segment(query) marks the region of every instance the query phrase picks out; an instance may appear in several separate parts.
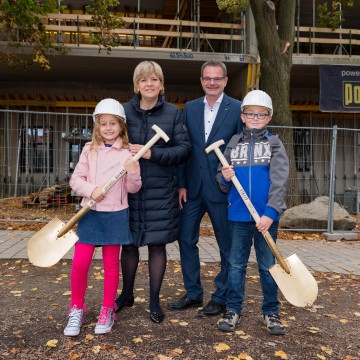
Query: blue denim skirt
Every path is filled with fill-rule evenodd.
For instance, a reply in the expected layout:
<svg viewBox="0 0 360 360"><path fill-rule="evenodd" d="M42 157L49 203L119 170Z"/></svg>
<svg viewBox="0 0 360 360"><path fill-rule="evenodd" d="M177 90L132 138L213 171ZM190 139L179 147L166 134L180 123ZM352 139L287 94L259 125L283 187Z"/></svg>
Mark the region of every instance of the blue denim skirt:
<svg viewBox="0 0 360 360"><path fill-rule="evenodd" d="M91 210L78 221L77 234L79 238L79 243L95 245L95 246L110 245L127 245L133 243L132 237L129 226L129 208L119 211L103 212Z"/></svg>

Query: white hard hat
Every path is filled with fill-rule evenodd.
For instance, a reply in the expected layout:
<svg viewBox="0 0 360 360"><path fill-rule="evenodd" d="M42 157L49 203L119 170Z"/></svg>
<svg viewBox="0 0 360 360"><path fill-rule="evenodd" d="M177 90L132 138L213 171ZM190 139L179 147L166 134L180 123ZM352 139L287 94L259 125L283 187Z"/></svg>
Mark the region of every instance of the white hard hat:
<svg viewBox="0 0 360 360"><path fill-rule="evenodd" d="M261 106L265 107L269 109L269 114L271 117L273 113L273 109L271 97L265 92L261 90L253 90L248 93L244 98L241 107L242 112L243 110L246 106L254 105L255 106Z"/></svg>
<svg viewBox="0 0 360 360"><path fill-rule="evenodd" d="M109 114L121 117L126 123L126 118L124 109L122 105L117 101L111 98L107 98L102 100L96 105L95 110L93 114L93 119L95 123L96 119L96 116L100 114Z"/></svg>

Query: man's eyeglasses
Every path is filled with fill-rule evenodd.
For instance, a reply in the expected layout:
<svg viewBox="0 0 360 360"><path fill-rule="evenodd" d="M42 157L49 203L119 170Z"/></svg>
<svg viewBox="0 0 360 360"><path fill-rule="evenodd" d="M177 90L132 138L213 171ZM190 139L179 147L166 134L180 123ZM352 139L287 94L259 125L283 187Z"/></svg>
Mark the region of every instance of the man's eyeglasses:
<svg viewBox="0 0 360 360"><path fill-rule="evenodd" d="M243 113L246 117L248 119L254 119L255 117L260 120L264 120L268 115L269 117L269 114L262 113L258 113L258 114L253 113L249 112L251 113Z"/></svg>
<svg viewBox="0 0 360 360"><path fill-rule="evenodd" d="M211 83L209 82L214 81L215 83L219 83L226 77L213 77L215 78L207 77L202 77L202 80L207 83Z"/></svg>

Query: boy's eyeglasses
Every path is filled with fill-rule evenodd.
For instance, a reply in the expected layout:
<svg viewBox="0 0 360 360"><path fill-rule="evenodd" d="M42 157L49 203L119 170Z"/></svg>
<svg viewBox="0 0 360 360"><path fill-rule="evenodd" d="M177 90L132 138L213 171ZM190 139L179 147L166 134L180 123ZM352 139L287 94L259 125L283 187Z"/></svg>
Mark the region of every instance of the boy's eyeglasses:
<svg viewBox="0 0 360 360"><path fill-rule="evenodd" d="M214 81L215 83L219 83L226 77L213 77L215 78L207 77L202 77L202 80L207 83L211 83L209 82Z"/></svg>
<svg viewBox="0 0 360 360"><path fill-rule="evenodd" d="M243 113L246 117L248 119L254 119L255 117L260 120L264 120L268 115L269 117L269 114L261 113L257 114L253 113L249 112L251 113Z"/></svg>

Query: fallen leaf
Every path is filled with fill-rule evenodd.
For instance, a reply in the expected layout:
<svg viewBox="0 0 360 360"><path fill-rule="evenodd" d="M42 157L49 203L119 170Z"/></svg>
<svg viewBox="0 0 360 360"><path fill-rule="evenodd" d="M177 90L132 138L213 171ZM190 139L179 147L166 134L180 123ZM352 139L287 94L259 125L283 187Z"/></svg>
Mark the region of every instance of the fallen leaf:
<svg viewBox="0 0 360 360"><path fill-rule="evenodd" d="M46 346L51 347L56 347L58 343L58 340L54 339L50 340L46 343Z"/></svg>
<svg viewBox="0 0 360 360"><path fill-rule="evenodd" d="M171 357L160 354L155 357L159 360L172 360L172 359Z"/></svg>
<svg viewBox="0 0 360 360"><path fill-rule="evenodd" d="M93 340L94 339L94 335L92 334L86 334L85 339L91 341L89 340Z"/></svg>
<svg viewBox="0 0 360 360"><path fill-rule="evenodd" d="M142 303L146 301L145 298L136 297L135 300L134 298L135 303Z"/></svg>
<svg viewBox="0 0 360 360"><path fill-rule="evenodd" d="M322 360L326 360L326 357L322 355L318 354L316 355L318 359Z"/></svg>
<svg viewBox="0 0 360 360"><path fill-rule="evenodd" d="M92 348L92 352L96 354L98 354L100 352L101 348L101 346L100 346L96 345L98 346L93 346Z"/></svg>
<svg viewBox="0 0 360 360"><path fill-rule="evenodd" d="M188 326L188 323L183 321L184 322L180 322L179 325L182 326Z"/></svg>
<svg viewBox="0 0 360 360"><path fill-rule="evenodd" d="M319 328L315 327L309 327L308 330L310 333L314 333L314 334L319 332L321 330Z"/></svg>
<svg viewBox="0 0 360 360"><path fill-rule="evenodd" d="M169 322L172 323L177 323L180 321L176 319L170 319Z"/></svg>
<svg viewBox="0 0 360 360"><path fill-rule="evenodd" d="M274 356L277 357L281 358L282 359L288 359L288 358L287 354L283 351L281 350L277 350L279 351L275 351Z"/></svg>
<svg viewBox="0 0 360 360"><path fill-rule="evenodd" d="M240 339L246 340L252 336L249 335L243 335L238 337L242 338Z"/></svg>
<svg viewBox="0 0 360 360"><path fill-rule="evenodd" d="M333 351L331 348L325 346L321 346L321 350L327 354L330 355L332 355Z"/></svg>
<svg viewBox="0 0 360 360"><path fill-rule="evenodd" d="M66 296L70 296L71 295L71 291L66 291L61 295Z"/></svg>
<svg viewBox="0 0 360 360"><path fill-rule="evenodd" d="M253 360L253 358L249 355L245 353L242 353L238 355L239 360Z"/></svg>
<svg viewBox="0 0 360 360"><path fill-rule="evenodd" d="M136 355L134 352L128 349L124 349L126 350L123 350L122 354L127 357L135 357Z"/></svg>
<svg viewBox="0 0 360 360"><path fill-rule="evenodd" d="M245 335L245 332L242 330L236 330L235 333L239 335Z"/></svg>
<svg viewBox="0 0 360 360"><path fill-rule="evenodd" d="M174 348L176 349L171 350L169 354L171 356L170 354L174 354L173 353L177 355L175 356L178 356L182 354L183 352L183 350L179 348Z"/></svg>
<svg viewBox="0 0 360 360"><path fill-rule="evenodd" d="M230 349L230 348L227 344L223 343L219 343L218 345L214 346L214 348L216 352L220 352L225 351Z"/></svg>
<svg viewBox="0 0 360 360"><path fill-rule="evenodd" d="M360 312L354 312L354 315L358 317L360 317Z"/></svg>
<svg viewBox="0 0 360 360"><path fill-rule="evenodd" d="M143 342L142 338L136 338L132 340L134 341L132 342L137 343L142 343Z"/></svg>
<svg viewBox="0 0 360 360"><path fill-rule="evenodd" d="M324 314L325 317L333 318L337 318L337 315L335 314Z"/></svg>
<svg viewBox="0 0 360 360"><path fill-rule="evenodd" d="M346 319L340 319L339 321L342 323L347 323L350 321Z"/></svg>

